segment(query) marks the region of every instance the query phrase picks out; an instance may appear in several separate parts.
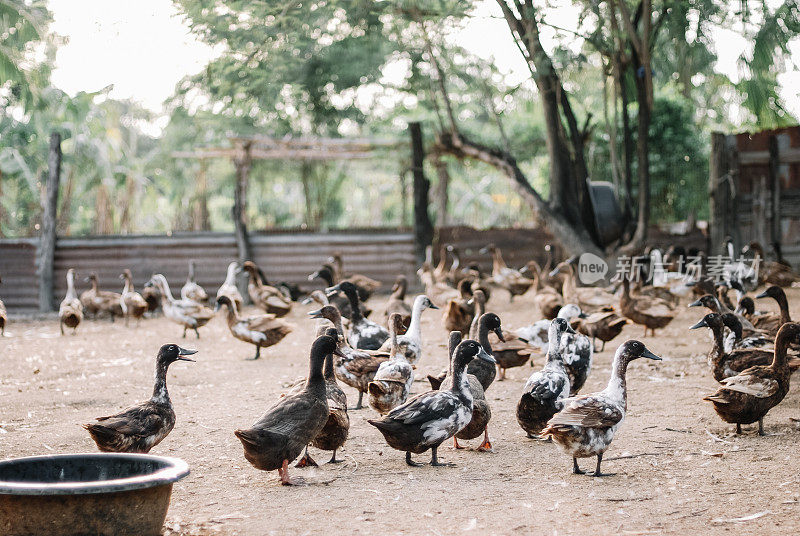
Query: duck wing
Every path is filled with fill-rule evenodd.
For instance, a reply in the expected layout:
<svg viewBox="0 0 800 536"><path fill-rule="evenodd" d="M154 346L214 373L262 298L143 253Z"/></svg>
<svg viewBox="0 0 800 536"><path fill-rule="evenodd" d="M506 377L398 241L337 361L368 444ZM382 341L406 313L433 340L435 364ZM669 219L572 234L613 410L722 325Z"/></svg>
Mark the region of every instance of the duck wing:
<svg viewBox="0 0 800 536"><path fill-rule="evenodd" d="M281 320L276 318L274 314L268 314L264 315L259 315L247 318L242 320L250 331L266 332L289 327L289 325Z"/></svg>
<svg viewBox="0 0 800 536"><path fill-rule="evenodd" d="M609 428L622 421L624 414L620 408L595 395L587 395L565 399L564 408L548 422L548 426L559 425L568 425L586 427Z"/></svg>
<svg viewBox="0 0 800 536"><path fill-rule="evenodd" d="M150 403L145 403L139 405L133 406L119 413L110 416L100 417L96 419L104 427L126 436L131 436L146 437L157 434L169 425L166 413L158 410Z"/></svg>
<svg viewBox="0 0 800 536"><path fill-rule="evenodd" d="M405 403L392 410L386 417L406 425L417 425L432 421L447 420L457 411L461 404L456 395L449 391L430 391L418 395L410 399Z"/></svg>
<svg viewBox="0 0 800 536"><path fill-rule="evenodd" d="M768 398L778 392L779 388L779 382L765 373L766 371L758 367L752 367L735 376L728 377L722 380L723 390L734 391L753 396L757 398Z"/></svg>
<svg viewBox="0 0 800 536"><path fill-rule="evenodd" d="M280 400L252 425L251 429L267 430L271 433L283 436L292 436L305 427L309 420L309 417L324 409L324 415L328 414L327 402L325 398L309 396L307 392L302 391L295 394L290 394Z"/></svg>

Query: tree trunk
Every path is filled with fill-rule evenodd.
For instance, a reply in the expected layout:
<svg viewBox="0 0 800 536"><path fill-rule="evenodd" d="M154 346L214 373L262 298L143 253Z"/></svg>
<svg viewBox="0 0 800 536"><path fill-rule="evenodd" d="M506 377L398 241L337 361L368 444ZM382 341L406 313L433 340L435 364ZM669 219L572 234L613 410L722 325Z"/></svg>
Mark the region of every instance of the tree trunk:
<svg viewBox="0 0 800 536"><path fill-rule="evenodd" d="M43 218L39 249L39 308L41 312L48 312L55 309L55 302L53 294L54 268L54 256L57 234L56 230L58 199L62 154L61 149L61 136L58 132L51 133L48 163L48 176L46 188L46 196L43 208Z"/></svg>
<svg viewBox="0 0 800 536"><path fill-rule="evenodd" d="M424 262L426 248L432 243L434 230L428 210L430 181L425 177L423 165L425 155L422 130L420 122L409 122L409 129L411 141L413 182L414 220L413 225L417 260L419 265Z"/></svg>
<svg viewBox="0 0 800 536"><path fill-rule="evenodd" d="M59 210L58 225L57 224L58 233L64 235L70 235L70 230L71 204L75 182L74 178L75 174L74 166L70 166L63 192L61 206Z"/></svg>
<svg viewBox="0 0 800 536"><path fill-rule="evenodd" d="M253 259L252 251L249 239L246 220L247 192L250 171L252 164L252 160L250 152L251 142L245 142L237 147L237 154L234 160L236 172L236 181L234 193L234 204L232 210L232 216L234 220L238 259L240 263ZM249 294L247 290L247 278L239 278L237 286L246 303L249 303Z"/></svg>
<svg viewBox="0 0 800 536"><path fill-rule="evenodd" d="M449 216L448 205L450 177L447 163L443 161L439 155L435 154L432 159L434 166L436 169L438 178L437 191L437 199L438 203L437 212L437 228L446 227L449 223Z"/></svg>
<svg viewBox="0 0 800 536"><path fill-rule="evenodd" d="M193 216L192 229L196 231L206 231L210 230L208 206L207 181L207 170L208 164L206 159L202 158L200 161L200 166L197 178L197 187L195 196L195 200L193 204Z"/></svg>

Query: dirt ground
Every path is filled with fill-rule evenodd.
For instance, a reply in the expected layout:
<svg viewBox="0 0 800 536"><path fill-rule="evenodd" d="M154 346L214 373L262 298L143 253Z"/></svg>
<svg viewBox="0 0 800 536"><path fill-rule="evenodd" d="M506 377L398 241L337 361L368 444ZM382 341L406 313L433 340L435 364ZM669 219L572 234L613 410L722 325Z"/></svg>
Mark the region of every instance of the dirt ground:
<svg viewBox="0 0 800 536"><path fill-rule="evenodd" d="M627 338L637 338L665 359L661 362L635 361L628 370L629 412L604 461L604 469L617 475L599 479L571 474L571 460L553 445L527 439L515 420L515 406L531 367L511 369L505 382L496 382L486 394L494 410L490 430L496 452L455 451L448 441L440 450L441 458L458 466L407 468L403 453L390 449L366 419L375 415L371 408L351 412L350 438L341 453L347 463L298 471L313 482L307 487L281 487L276 473L257 472L243 457L242 447L231 431L254 422L296 378L304 377L315 323L305 317L311 306L297 305L288 318L297 328L278 345L263 351L261 361L246 361L253 347L232 338L221 315L201 330L202 340L180 339L181 329L164 318L146 320L137 328L101 321L85 321L77 336L59 336L56 320L13 321L0 345L0 458L30 455L95 451L95 446L80 425L150 396L155 353L161 344L175 342L199 350L196 363L177 363L170 368L168 383L177 416L176 428L152 453L183 458L191 466L191 475L175 486L167 521L166 534L470 534L720 534L743 533L796 534L800 531L800 431L794 418L800 418L800 396L796 387L765 419L766 437L758 437L751 426L738 438L701 397L716 390L704 359L710 344L709 332L688 330L705 312L683 306L680 315L655 338L642 339L642 327L630 325L598 355L584 393L605 387L615 347ZM428 390L426 374L439 372L446 363L446 336L438 311L426 311L423 320L424 356L418 366L414 392ZM500 315L506 328L517 328L538 318L526 296L509 305L507 295L497 290L488 308ZM800 315L800 290L790 289L790 306ZM374 318L382 318L383 297L373 298ZM771 300L757 300L762 309L778 310ZM311 450L319 463L328 459L329 453ZM352 406L358 394L345 386ZM533 366L540 367L544 357L536 356ZM414 458L427 462L428 454Z"/></svg>

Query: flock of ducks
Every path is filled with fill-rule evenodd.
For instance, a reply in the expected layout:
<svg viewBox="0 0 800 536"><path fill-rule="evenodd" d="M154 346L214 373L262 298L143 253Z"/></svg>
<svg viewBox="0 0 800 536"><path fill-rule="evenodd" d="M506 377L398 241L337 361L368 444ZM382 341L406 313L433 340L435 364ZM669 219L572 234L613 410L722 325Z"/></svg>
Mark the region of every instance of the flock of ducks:
<svg viewBox="0 0 800 536"><path fill-rule="evenodd" d="M706 397L723 421L737 425L757 423L763 435L763 417L787 395L791 372L800 367L800 325L792 322L785 293L779 285L770 285L754 298L775 298L781 309L780 315L758 312L744 289L747 283L732 276L719 286L703 278L678 286L668 260L673 258L679 267L685 253L674 248L666 254L660 286L633 283L623 275L616 290L578 286L573 258L553 266L550 246L544 268L533 260L519 271L505 265L500 250L490 245L485 251L492 254L492 273L484 276L476 266L462 267L455 247L442 248L443 259L434 267L429 257L418 273L426 291L407 303L408 279L398 276L381 323L369 319L371 310L364 304L380 284L362 275L345 273L341 256L335 255L308 279L322 279L328 287L311 293L303 302L320 305L308 315L316 321L307 377L296 384L248 428L234 430L248 460L256 469L278 471L282 484L295 484L302 480L289 477L289 464L306 451L297 466L317 465L307 451L308 444L333 453L329 463L337 463L336 453L349 437L348 400L339 382L355 389L359 395L354 410L363 409L363 397L378 416L368 420L391 447L404 453L407 465L420 465L411 458L431 450L431 465L448 465L439 459L438 448L452 437L454 446L482 437L478 450L492 451L488 427L493 414L485 392L511 368L523 366L538 352L546 353L545 363L528 377L516 405L516 420L530 438L554 443L572 458L572 472L583 474L578 459L596 457L594 476L603 476L601 462L627 412L626 372L629 362L638 359L661 360L640 341L630 339L617 347L607 388L595 393L579 394L591 372L597 338L605 347L629 321L644 327L644 336L668 325L676 316L679 293L701 295L689 306L704 306L712 310L691 329L710 328L713 338L707 361L720 389ZM179 300L174 298L164 275L154 274L145 286L158 300L165 317L195 334L223 307L231 335L256 347L255 360L263 348L277 344L295 328L280 318L289 313L299 292L284 285L272 286L257 265L231 263L211 310L208 295L194 280L193 264ZM166 384L167 368L176 361L189 361L194 351L169 343L158 350L153 396L147 401L84 426L100 450L112 452L147 452L169 435L176 421ZM120 274L125 284L121 294L99 290L93 273L88 279L92 287L78 297L74 288L75 272L67 271L68 290L59 312L60 326L76 330L85 314L141 319L152 308L149 300L135 291L129 270ZM412 396L416 366L424 357L420 322L426 309L441 309L443 330L448 334L449 366L439 375L427 377L432 389ZM543 319L513 332L504 329L499 315L485 310L489 294L504 288L511 300L530 291ZM263 312L246 318L240 314L244 301L234 282L240 271L248 272L248 297ZM736 306L727 298L731 289L737 292ZM783 284L790 280L785 270L778 269Z"/></svg>

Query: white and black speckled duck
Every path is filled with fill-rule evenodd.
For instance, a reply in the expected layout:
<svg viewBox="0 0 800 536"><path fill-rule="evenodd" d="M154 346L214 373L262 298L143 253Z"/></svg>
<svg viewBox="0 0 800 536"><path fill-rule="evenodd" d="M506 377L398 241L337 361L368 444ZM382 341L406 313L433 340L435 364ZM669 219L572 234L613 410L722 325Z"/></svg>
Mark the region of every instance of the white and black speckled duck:
<svg viewBox="0 0 800 536"><path fill-rule="evenodd" d="M195 264L194 260L189 260L189 269L186 282L181 289L180 295L183 300L189 300L204 304L208 301L208 294L195 280Z"/></svg>
<svg viewBox="0 0 800 536"><path fill-rule="evenodd" d="M236 285L236 275L242 271L239 268L238 263L236 261L229 263L226 273L226 277L223 283L219 288L216 295L217 299L223 296L228 296L234 303L236 305L237 311L241 311L243 306L243 298Z"/></svg>
<svg viewBox="0 0 800 536"><path fill-rule="evenodd" d="M176 300L172 295L166 278L161 274L154 274L145 286L153 285L157 287L161 296L161 305L165 316L172 321L184 327L183 338L186 338L186 330L190 329L194 330L198 339L200 338L198 328L207 324L214 316L213 310L203 305L191 300Z"/></svg>
<svg viewBox="0 0 800 536"><path fill-rule="evenodd" d="M657 360L662 359L647 349L643 343L635 340L629 340L622 344L615 353L610 380L607 387L602 391L570 398L563 401L564 408L552 418L542 432L541 437L549 437L573 458L573 473L578 474L585 474L578 466L577 458L597 456L597 465L593 476L606 476L601 471L601 463L604 453L610 445L617 430L624 419L627 409L626 372L628 364L633 360L644 357L648 359Z"/></svg>
<svg viewBox="0 0 800 536"><path fill-rule="evenodd" d="M124 286L121 294L120 303L125 321L127 327L130 318L137 319L137 327L148 307L147 303L140 293L135 291L131 271L126 268L119 277L124 281Z"/></svg>
<svg viewBox="0 0 800 536"><path fill-rule="evenodd" d="M475 439L483 434L484 439L477 451L493 452L493 448L489 439L488 424L491 418L491 410L485 396L485 392L479 380L473 375L467 372L464 376L473 399L473 408L472 417L468 425L458 432L454 437L454 448L459 449L465 448L459 444L458 439L467 440ZM462 338L461 331L451 331L449 338L448 350L450 357L450 365L452 369L452 361L455 355L455 351ZM452 378L448 375L435 389L452 389ZM473 360L472 362L483 360Z"/></svg>
<svg viewBox="0 0 800 536"><path fill-rule="evenodd" d="M74 269L69 269L66 276L67 284L67 292L65 297L62 301L59 308L59 322L61 334L64 335L64 326L73 329L73 335L75 334L78 326L83 318L83 307L77 296L74 285L75 272Z"/></svg>
<svg viewBox="0 0 800 536"><path fill-rule="evenodd" d="M397 333L403 327L402 316L395 312L390 318L390 351L388 360L381 363L372 381L368 386L368 404L383 416L407 400L414 378L413 367L400 347Z"/></svg>
<svg viewBox="0 0 800 536"><path fill-rule="evenodd" d="M398 347L400 352L403 353L410 364L415 365L422 357L421 324L421 316L425 309L438 309L426 295L420 295L415 298L410 324L404 335L398 335ZM390 345L390 341L388 340L381 346L380 350L385 352L389 351Z"/></svg>
<svg viewBox="0 0 800 536"><path fill-rule="evenodd" d="M252 360L260 359L260 349L275 345L293 330L292 325L277 318L272 314L260 314L248 317L241 317L234 303L229 296L224 295L217 298L217 309L223 306L227 307L227 321L230 332L237 339L251 344L256 347L256 353Z"/></svg>
<svg viewBox="0 0 800 536"><path fill-rule="evenodd" d="M325 359L324 374L326 385L326 393L329 412L328 419L324 427L310 444L321 450L332 451L332 456L328 463L339 463L344 460L336 460L336 451L343 446L347 439L349 432L350 423L347 411L347 397L337 383L334 371L333 354L328 354ZM317 466L316 462L310 457L307 447L303 458L297 463L295 467ZM327 328L324 335L338 340L338 331L334 328ZM305 389L306 379L292 389L291 394L297 393Z"/></svg>
<svg viewBox="0 0 800 536"><path fill-rule="evenodd" d="M517 405L516 411L517 421L530 438L535 438L545 427L550 418L563 408L563 401L570 395L570 379L567 373L562 353L562 334L574 332L567 321L562 318L556 318L550 322L548 343L547 361L542 369L531 374L524 387L522 395Z"/></svg>
<svg viewBox="0 0 800 536"><path fill-rule="evenodd" d="M563 361L570 379L571 395L575 394L583 387L591 369L594 347L593 342L584 334L566 332L562 335L561 350ZM546 320L540 320L531 325L521 328L516 331L518 337L542 349L549 348L548 335L551 323ZM576 304L566 304L559 311L557 317L565 320L571 325L576 321L587 317Z"/></svg>
<svg viewBox="0 0 800 536"><path fill-rule="evenodd" d="M343 357L334 360L334 368L337 378L346 384L358 390L359 396L357 404L353 409L357 410L362 408L363 395L368 389L369 384L373 379L381 363L388 359L388 355L381 355L377 356L370 352L363 350L358 350L351 347L344 336L341 315L335 305L330 304L308 314L313 318L319 319L324 318L330 321L337 330L339 337L339 349Z"/></svg>
<svg viewBox="0 0 800 536"><path fill-rule="evenodd" d="M724 324L731 332L725 337L724 346L725 351L729 352L735 349L759 348L774 345L774 338L765 335L758 332L753 333L746 337L744 335L743 328L737 316L733 313L725 313L720 315Z"/></svg>
<svg viewBox="0 0 800 536"><path fill-rule="evenodd" d="M369 320L362 315L359 306L359 300L356 288L352 283L345 281L327 289L326 291L329 297L335 296L338 291L342 291L347 297L349 301L351 310L351 323L350 332L348 336L348 341L353 348L369 350L377 350L389 337L388 331L382 326L374 322Z"/></svg>
<svg viewBox="0 0 800 536"><path fill-rule="evenodd" d="M249 428L236 430L234 434L242 442L245 457L255 468L266 471L278 470L283 485L290 485L300 483L301 479L290 479L288 472L288 464L300 455L303 450L323 429L329 417L329 409L327 401L327 386L323 371L324 361L329 354L338 353L336 341L332 337L322 336L315 340L311 348L309 374L303 390L283 397Z"/></svg>
<svg viewBox="0 0 800 536"><path fill-rule="evenodd" d="M147 453L170 433L175 424L176 418L167 388L166 379L168 367L176 361L194 361L185 356L195 354L196 350L187 350L175 344L166 344L161 347L157 356L155 382L152 396L148 401L132 406L121 412L110 416L97 418L98 423L87 424L83 425L102 452L118 452Z"/></svg>
<svg viewBox="0 0 800 536"><path fill-rule="evenodd" d="M459 344L456 350L451 374L453 378L453 386L447 390L431 391L415 396L380 419L367 421L380 431L390 447L406 452L406 463L413 466L420 465L410 459L412 453L420 454L430 449L432 453L431 466L448 465L438 462L437 450L440 445L468 425L472 417L473 399L464 377L467 364L474 358L484 359L491 362L495 359L485 351L477 341L467 340Z"/></svg>
<svg viewBox="0 0 800 536"><path fill-rule="evenodd" d="M722 381L723 385L713 394L702 399L713 403L715 410L723 421L736 424L736 433L741 433L741 424L751 424L758 421L759 425L758 434L763 435L763 418L770 410L783 400L789 390L791 373L787 352L789 345L800 343L800 324L790 322L782 326L776 338L774 357L770 365L756 366L745 369L737 375L726 378Z"/></svg>

